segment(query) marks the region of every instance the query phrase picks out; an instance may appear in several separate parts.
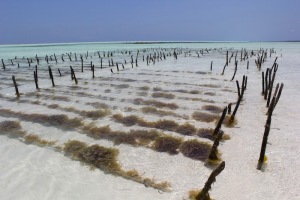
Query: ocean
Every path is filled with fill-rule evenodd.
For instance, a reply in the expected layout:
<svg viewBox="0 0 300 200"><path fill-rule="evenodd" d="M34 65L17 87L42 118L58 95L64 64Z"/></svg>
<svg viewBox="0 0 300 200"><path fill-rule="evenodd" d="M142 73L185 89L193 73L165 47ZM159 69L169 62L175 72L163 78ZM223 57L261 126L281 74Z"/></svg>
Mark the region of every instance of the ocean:
<svg viewBox="0 0 300 200"><path fill-rule="evenodd" d="M221 161L225 161L225 168L218 176L210 191L210 196L214 199L261 199L265 200L284 199L299 199L300 177L299 143L300 97L300 42L184 42L123 43L85 43L17 45L0 45L0 57L4 64L0 63L0 189L0 199L147 199L189 199L202 188L212 172ZM262 72L266 73L267 68L271 69L275 60L278 66L272 91L274 96L276 84L284 84L281 95L272 115L272 122L265 155L266 160L261 171L256 169L266 123L268 109L262 91ZM247 77L247 86L232 124L224 122L221 129L225 133L218 147L218 160L212 163L207 159L215 138L212 134L224 108L231 103L233 111L238 102L237 80L242 87L243 76ZM266 52L261 68L257 67L256 62ZM18 96L11 77L14 76L18 87ZM227 51L230 61L225 68ZM51 69L53 79L52 83L49 74ZM226 114L226 120L230 118L231 114Z"/></svg>

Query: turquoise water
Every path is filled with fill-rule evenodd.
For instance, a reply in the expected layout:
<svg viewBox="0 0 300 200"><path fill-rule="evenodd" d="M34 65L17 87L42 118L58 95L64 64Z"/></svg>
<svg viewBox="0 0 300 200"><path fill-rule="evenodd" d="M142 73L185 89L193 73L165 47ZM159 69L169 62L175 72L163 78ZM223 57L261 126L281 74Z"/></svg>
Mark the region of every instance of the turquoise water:
<svg viewBox="0 0 300 200"><path fill-rule="evenodd" d="M86 53L87 51L91 52L102 51L127 50L133 50L147 48L174 48L178 47L189 48L232 48L239 49L244 48L249 49L270 48L274 48L279 51L286 50L284 51L300 52L300 42L211 42L189 43L181 43L177 42L171 43L167 43L146 43L142 44L134 43L76 43L54 44L44 44L22 45L0 45L0 59L10 59L16 57L14 56L20 57L22 56L29 57L50 55L55 53L57 55L65 53Z"/></svg>
<svg viewBox="0 0 300 200"><path fill-rule="evenodd" d="M80 110L90 110L90 103L103 103L113 108L113 114L120 113L126 115L137 114L142 115L138 106L132 103L132 98L152 98L150 88L161 87L177 97L194 97L212 100L219 106L235 101L236 94L227 89L236 90L235 82L230 82L233 72L233 62L226 70L224 76L220 76L225 60L226 48L233 48L232 53L245 47L248 51L260 49L274 48L277 53L267 60L260 71L255 65L255 57L250 58L250 68L246 70L246 62L239 62L236 79L241 81L243 74L248 76L248 85L245 98L238 113L238 126L232 129L225 129L232 139L221 144L222 159L226 160L226 169L221 175L213 189L213 198L218 199L252 199L290 199L291 194L298 194L299 178L299 127L294 125L300 120L299 108L300 88L300 43L284 42L253 43L247 42L233 42L176 43L153 43L145 44L123 43L89 43L26 45L12 45L0 46L0 58L8 64L6 70L2 70L0 61L0 108L14 110L15 112L53 114L66 113L60 110L47 107L56 104L66 108L71 107ZM6 185L0 191L0 199L41 199L47 195L51 200L56 198L67 199L184 199L190 189L199 188L204 184L211 170L204 167L203 163L164 154L157 154L143 148L132 148L126 145L112 146L120 150L120 161L126 169L135 169L153 179L170 181L174 192L162 194L143 185L101 173L97 170L92 171L65 157L49 148L42 148L22 143L16 140L1 136L1 164L1 176ZM131 68L130 55L115 53L113 59L122 63L127 60L126 70L116 71L116 66L108 68L108 62L111 58L103 58L104 68L100 70L98 56L85 59L85 73L80 72L81 62L70 62L65 55L65 63L60 60L57 65L54 61L49 62L55 74L56 87L52 88L47 69L48 65L43 58L46 55L73 53L80 54L123 50L133 50L151 48L175 48L175 47L192 49L223 48L222 51L198 57L194 54L187 58L182 53L177 61L172 57L149 66L139 58L139 67ZM272 66L276 55L279 66L275 82L284 84L283 92L275 112L267 152L270 164L264 173L257 173L256 166L266 115L265 102L261 96L261 72ZM111 143L105 140L96 140L86 137L76 130L68 131L21 120L21 125L30 133L39 134L42 138L60 141L61 145L69 139L76 139L90 143L95 143L110 147ZM200 110L204 102L181 98L163 100L181 105L177 116L190 116L196 110ZM101 126L109 126L114 130L127 130L127 128L115 123L109 118L93 120L84 118L85 123L93 122ZM41 90L37 91L34 84L33 73L36 55L40 56L39 75L39 85ZM20 59L20 68L10 64L10 59L17 57L33 57L34 63L29 68L26 59ZM12 74L16 76L21 94L20 101L14 101L15 91L11 78ZM70 65L74 66L79 83L75 85L70 76ZM91 60L96 65L96 78L92 80L89 68ZM188 91L194 89L201 94L187 94L174 92L180 89ZM199 85L212 83L223 86L219 88L206 88ZM149 86L149 95L140 93L141 86ZM194 123L193 119L175 118L181 123L187 122ZM214 64L213 71L206 75L197 72L209 72L211 60ZM150 121L159 119L143 113L144 118ZM215 123L197 125L214 129ZM70 119L78 115L74 112L67 112ZM60 78L56 68L61 68L64 76ZM206 92L214 92L215 96L205 95ZM0 121L9 119L3 114ZM109 72L113 67L114 73ZM291 185L287 190L286 185Z"/></svg>

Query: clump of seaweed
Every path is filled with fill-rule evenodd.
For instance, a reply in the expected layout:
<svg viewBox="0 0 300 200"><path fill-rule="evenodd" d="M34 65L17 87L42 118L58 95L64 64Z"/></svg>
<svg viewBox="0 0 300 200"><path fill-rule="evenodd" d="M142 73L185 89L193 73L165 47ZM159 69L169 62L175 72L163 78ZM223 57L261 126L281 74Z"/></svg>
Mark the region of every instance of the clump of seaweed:
<svg viewBox="0 0 300 200"><path fill-rule="evenodd" d="M68 156L83 163L88 165L93 168L97 168L101 170L106 173L108 173L125 178L126 179L141 183L148 187L150 187L164 191L170 191L170 183L165 181L157 183L152 179L147 178L143 178L136 170L130 170L126 171L122 169L117 160L117 157L119 153L118 149L112 148L108 148L98 145L93 145L89 146L81 141L72 140L65 143L63 150L66 154Z"/></svg>
<svg viewBox="0 0 300 200"><path fill-rule="evenodd" d="M213 135L214 129L206 128L202 128L197 131L197 135L202 138L204 138L214 141L215 137Z"/></svg>
<svg viewBox="0 0 300 200"><path fill-rule="evenodd" d="M174 137L170 136L161 136L156 138L152 147L155 150L161 152L166 152L172 155L180 153L179 152L179 148L183 141L181 138Z"/></svg>
<svg viewBox="0 0 300 200"><path fill-rule="evenodd" d="M89 111L79 111L80 115L86 117L94 119L101 118L106 116L110 114L111 114L110 110L106 109L97 109L99 110Z"/></svg>
<svg viewBox="0 0 300 200"><path fill-rule="evenodd" d="M78 160L90 165L90 166L98 168L106 172L114 171L118 171L120 168L119 164L117 162L116 158L118 154L119 153L117 149L110 148L106 148L98 145L87 146L85 143L79 141L73 140L71 140L64 144L64 148L63 149L66 154L74 159Z"/></svg>
<svg viewBox="0 0 300 200"><path fill-rule="evenodd" d="M200 91L196 90L192 90L188 93L193 94L200 94Z"/></svg>
<svg viewBox="0 0 300 200"><path fill-rule="evenodd" d="M199 200L198 197L202 190L191 190L188 192L189 198L191 200ZM208 195L205 200L212 200Z"/></svg>
<svg viewBox="0 0 300 200"><path fill-rule="evenodd" d="M154 128L170 131L176 131L177 127L178 129L179 124L177 122L170 120L160 120L155 122L150 124L150 128L152 124L153 124Z"/></svg>
<svg viewBox="0 0 300 200"><path fill-rule="evenodd" d="M76 128L83 125L82 120L78 118L70 118L66 115L62 114L55 115L35 114L28 114L20 112L15 112L11 110L5 109L0 109L0 112L2 116L11 117L16 117L25 121L29 121L46 125L47 126L59 126L65 128Z"/></svg>
<svg viewBox="0 0 300 200"><path fill-rule="evenodd" d="M52 146L56 144L56 141L50 141L42 139L37 135L34 134L30 134L25 136L24 135L25 143L32 144L34 144L41 147L48 146Z"/></svg>
<svg viewBox="0 0 300 200"><path fill-rule="evenodd" d="M116 121L116 122L124 124L126 126L132 126L138 124L140 121L139 117L134 115L126 116L125 117L120 114L116 114L111 117Z"/></svg>
<svg viewBox="0 0 300 200"><path fill-rule="evenodd" d="M176 113L175 113L171 111L166 111L155 108L156 107L146 106L148 107L144 107L141 109L143 113L150 114L154 114L160 116L166 116L170 115L173 116L177 116Z"/></svg>
<svg viewBox="0 0 300 200"><path fill-rule="evenodd" d="M94 123L90 123L85 125L80 129L89 136L95 139L106 138L110 138L111 136L112 131L109 126L110 125L97 127Z"/></svg>
<svg viewBox="0 0 300 200"><path fill-rule="evenodd" d="M109 107L110 106L104 103L96 102L89 102L87 103L86 104L86 105L90 105L95 108L98 109L108 109Z"/></svg>
<svg viewBox="0 0 300 200"><path fill-rule="evenodd" d="M203 109L210 112L215 114L219 114L222 113L223 109L223 108L213 105L205 105L201 108Z"/></svg>
<svg viewBox="0 0 300 200"><path fill-rule="evenodd" d="M16 121L14 121L6 120L8 121L4 121L0 122L0 127L1 133L4 132L11 132L20 130L21 128L20 122Z"/></svg>
<svg viewBox="0 0 300 200"><path fill-rule="evenodd" d="M186 124L180 125L176 128L176 132L177 132L184 135L194 135L196 133L197 129L195 128L196 127L188 123L184 123Z"/></svg>
<svg viewBox="0 0 300 200"><path fill-rule="evenodd" d="M123 89L128 88L131 86L127 84L119 84L121 85L116 85L114 86L118 89Z"/></svg>
<svg viewBox="0 0 300 200"><path fill-rule="evenodd" d="M47 106L47 107L51 109L55 109L59 108L59 105L57 104L51 104Z"/></svg>
<svg viewBox="0 0 300 200"><path fill-rule="evenodd" d="M213 92L205 92L204 95L212 96L216 96L217 95Z"/></svg>
<svg viewBox="0 0 300 200"><path fill-rule="evenodd" d="M135 93L138 95L136 96L141 96L145 97L148 96L148 92L147 92L141 91L143 92L139 92Z"/></svg>
<svg viewBox="0 0 300 200"><path fill-rule="evenodd" d="M231 128L235 126L237 124L237 120L235 117L234 120L231 120L231 117L227 115L224 120L222 124L226 126L227 127Z"/></svg>
<svg viewBox="0 0 300 200"><path fill-rule="evenodd" d="M208 122L212 122L218 119L219 118L218 115L205 113L203 112L195 111L192 115L193 119L198 120L196 121Z"/></svg>
<svg viewBox="0 0 300 200"><path fill-rule="evenodd" d="M25 134L24 130L23 132L19 121L15 121L8 120L0 122L0 134L6 134L13 137L23 137Z"/></svg>
<svg viewBox="0 0 300 200"><path fill-rule="evenodd" d="M155 87L154 86L153 91L162 91L162 88L160 87Z"/></svg>
<svg viewBox="0 0 300 200"><path fill-rule="evenodd" d="M152 97L155 98L161 98L170 99L174 99L175 97L175 95L169 93L159 92L154 92L153 94L152 92Z"/></svg>
<svg viewBox="0 0 300 200"><path fill-rule="evenodd" d="M133 103L137 105L150 105L160 108L168 108L174 110L179 108L179 106L177 104L173 103L166 103L154 100L146 100L139 98L135 99L134 99Z"/></svg>
<svg viewBox="0 0 300 200"><path fill-rule="evenodd" d="M211 147L211 145L207 143L198 141L199 140L194 139L192 140L184 141L180 147L180 151L184 156L197 160L205 161L208 157Z"/></svg>
<svg viewBox="0 0 300 200"><path fill-rule="evenodd" d="M138 88L140 89L138 90L147 91L151 89L147 86L143 86Z"/></svg>

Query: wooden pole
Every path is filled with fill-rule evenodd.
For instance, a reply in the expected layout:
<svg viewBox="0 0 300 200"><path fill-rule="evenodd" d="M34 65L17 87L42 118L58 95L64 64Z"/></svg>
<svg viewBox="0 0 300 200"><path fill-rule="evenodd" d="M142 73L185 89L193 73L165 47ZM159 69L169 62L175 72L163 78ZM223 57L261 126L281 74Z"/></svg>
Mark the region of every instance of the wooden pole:
<svg viewBox="0 0 300 200"><path fill-rule="evenodd" d="M239 83L237 79L236 82L238 93L238 97L240 97L241 96Z"/></svg>
<svg viewBox="0 0 300 200"><path fill-rule="evenodd" d="M38 82L37 71L34 71L34 79L37 91L38 89L39 91Z"/></svg>
<svg viewBox="0 0 300 200"><path fill-rule="evenodd" d="M216 180L216 176L217 176L224 170L225 166L225 161L223 161L211 174L208 179L204 186L204 187L201 191L196 197L195 199L198 200L209 200L210 198L208 191L211 190L211 186Z"/></svg>
<svg viewBox="0 0 300 200"><path fill-rule="evenodd" d="M92 78L95 78L94 72L94 68L95 68L93 64L92 69Z"/></svg>
<svg viewBox="0 0 300 200"><path fill-rule="evenodd" d="M15 78L14 74L12 77L12 79L14 84L15 90L17 97L19 97L20 96L17 84Z"/></svg>
<svg viewBox="0 0 300 200"><path fill-rule="evenodd" d="M237 70L238 61L236 61L235 64L235 70L233 76L231 80L232 81L235 77Z"/></svg>
<svg viewBox="0 0 300 200"><path fill-rule="evenodd" d="M279 90L278 95L275 102L274 108L275 108L280 98L282 90L284 86L284 85L282 82Z"/></svg>
<svg viewBox="0 0 300 200"><path fill-rule="evenodd" d="M1 59L2 63L3 69L6 69L3 59Z"/></svg>
<svg viewBox="0 0 300 200"><path fill-rule="evenodd" d="M228 106L228 112L226 113L231 114L231 111L232 103L229 103Z"/></svg>
<svg viewBox="0 0 300 200"><path fill-rule="evenodd" d="M265 91L264 90L265 83L264 85L264 70L262 73L262 93L260 94L264 95Z"/></svg>
<svg viewBox="0 0 300 200"><path fill-rule="evenodd" d="M209 159L212 160L218 160L218 155L217 157L218 152L218 148L220 140L221 140L224 133L221 129L217 134L212 147L209 154Z"/></svg>
<svg viewBox="0 0 300 200"><path fill-rule="evenodd" d="M52 72L50 65L48 68L50 78L51 78L52 83L52 87L56 87L55 86L54 80Z"/></svg>
<svg viewBox="0 0 300 200"><path fill-rule="evenodd" d="M57 65L57 59L55 53L54 56L54 57Z"/></svg>
<svg viewBox="0 0 300 200"><path fill-rule="evenodd" d="M268 84L268 80L269 68L267 68L265 76L265 89L264 93L265 91L264 95L264 99L267 100L267 97L268 87L269 89Z"/></svg>
<svg viewBox="0 0 300 200"><path fill-rule="evenodd" d="M217 135L219 132L221 127L226 115L227 111L227 107L225 107L219 120L217 125L215 129L214 128L213 136L217 136Z"/></svg>
<svg viewBox="0 0 300 200"><path fill-rule="evenodd" d="M78 84L78 82L74 71L72 67L73 66L70 66L71 72L72 81L74 79L75 80L75 84Z"/></svg>
<svg viewBox="0 0 300 200"><path fill-rule="evenodd" d="M58 69L58 71L60 75L61 78L62 75L60 71L60 69Z"/></svg>
<svg viewBox="0 0 300 200"><path fill-rule="evenodd" d="M261 147L260 156L258 162L257 169L260 170L261 170L264 161L266 149L268 137L270 131L271 123L271 119L274 108L275 102L275 98L274 96L270 105L270 112L268 113L268 117L266 122L264 134Z"/></svg>

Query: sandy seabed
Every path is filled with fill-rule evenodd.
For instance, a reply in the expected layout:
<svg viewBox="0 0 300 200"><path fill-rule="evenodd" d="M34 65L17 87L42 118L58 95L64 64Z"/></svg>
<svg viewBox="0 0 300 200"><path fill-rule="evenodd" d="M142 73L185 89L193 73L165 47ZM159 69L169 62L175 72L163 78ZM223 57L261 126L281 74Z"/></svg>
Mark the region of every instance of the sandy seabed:
<svg viewBox="0 0 300 200"><path fill-rule="evenodd" d="M125 51L114 51L112 58L103 57L103 69L100 68L100 60L97 53L91 54L84 61L84 70L82 74L80 60L76 61L73 54L72 61L66 56L56 64L54 60L50 61L56 86L52 87L46 61L42 57L38 66L39 90L35 89L33 75L35 59L29 68L26 59L16 59L14 65L9 65L10 60L6 60L7 66L0 74L0 149L1 155L0 160L0 199L175 199L189 199L188 191L201 189L215 166L209 166L206 161L207 149L195 156L187 153L182 148L189 140L196 140L201 144L211 147L214 138L209 134L215 127L224 107L233 102L232 111L238 98L236 79L241 84L243 75L247 76L247 88L235 118L237 123L232 127L221 126L227 138L221 141L219 148L219 159L226 162L226 166L213 185L209 195L214 199L226 200L239 199L260 199L264 200L299 199L300 178L299 137L297 123L299 119L299 69L290 67L300 67L299 62L293 58L297 53L281 51L268 56L259 70L255 64L259 50L254 50L256 56L252 56L245 60L240 60L240 49L229 49L229 53L238 51L238 66L235 78L231 81L234 71L234 57L225 70L224 76L221 74L225 63L227 49L185 49L177 48L178 59L173 58L174 49L149 49L139 52L138 65L129 63L131 56ZM284 83L284 88L280 99L274 110L266 154L268 159L261 171L256 169L262 139L267 116L266 102L262 96L261 73L272 66L276 56L279 65L274 84ZM87 163L87 153L82 157L66 151L65 147L69 140L77 140L85 143L87 148L95 144L109 150L114 150L118 152L114 158L118 167L111 170L111 164ZM178 147L169 152L154 146L159 138L168 136L179 139ZM155 52L165 52L166 58L160 57L147 65L146 56ZM15 75L21 96L16 97L11 76ZM70 64L74 69L78 84L71 80ZM149 138L143 136L131 137L133 130L147 134ZM95 66L95 78L92 78L90 60ZM136 172L139 178L134 174L127 178L124 172ZM114 66L108 66L108 61L114 59ZM136 56L137 52L133 50L130 54ZM200 133L207 129L206 136ZM57 73L59 67L62 77ZM101 132L103 127L109 128ZM21 66L17 67L17 61Z"/></svg>

